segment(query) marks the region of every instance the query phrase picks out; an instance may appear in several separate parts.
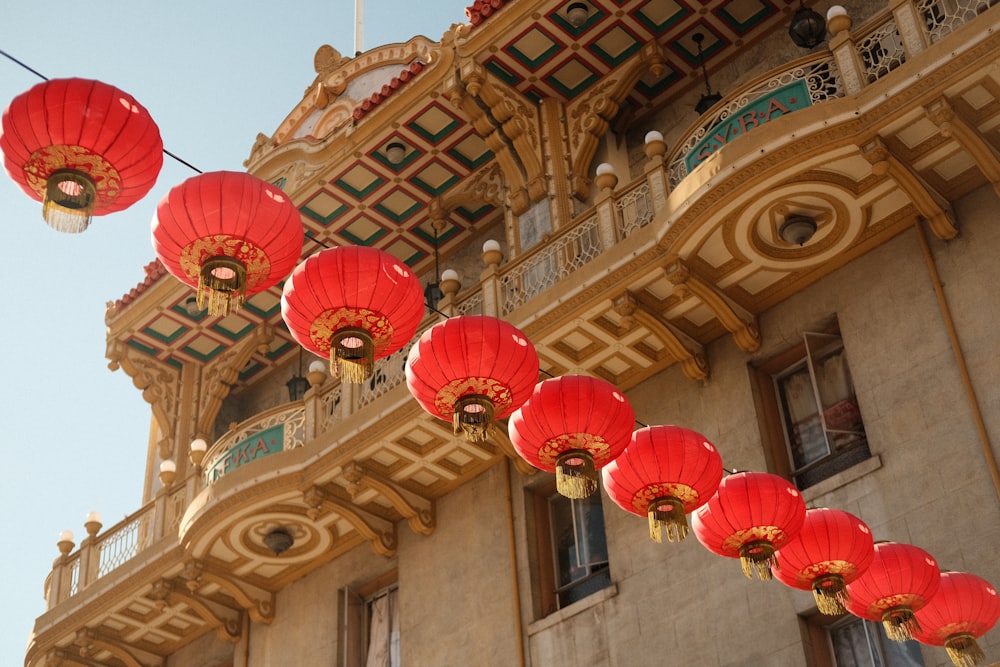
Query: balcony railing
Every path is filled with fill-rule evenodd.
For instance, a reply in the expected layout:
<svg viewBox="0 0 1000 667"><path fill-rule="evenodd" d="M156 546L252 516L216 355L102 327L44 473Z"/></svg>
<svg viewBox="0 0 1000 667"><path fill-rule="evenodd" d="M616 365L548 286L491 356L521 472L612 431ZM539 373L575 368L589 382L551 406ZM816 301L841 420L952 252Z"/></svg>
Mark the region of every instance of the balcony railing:
<svg viewBox="0 0 1000 667"><path fill-rule="evenodd" d="M954 32L1000 0L910 0L880 14L853 35L845 31L831 39L831 51L797 61L786 68L756 80L727 96L680 138L670 155L652 154L643 176L617 190L617 181L596 197L596 205L556 232L551 240L499 267L499 255L488 260L483 280L460 294L447 291L439 306L448 315L467 314L508 315L650 223L672 188L677 186L705 157L722 146L711 146L712 137L728 126L720 142L757 126L745 115L759 102L782 90L804 91L809 106L859 92L928 46ZM203 461L206 475L196 483L192 477L177 486L161 490L153 501L100 535L100 524L88 527L88 536L74 553L72 543L61 543L62 554L46 582L46 597L49 608L77 593L164 540L176 541L180 518L197 493L228 470L269 454L304 445L352 413L375 402L403 382L408 347L378 362L371 382L350 391L335 381L312 389L301 403L283 406L245 422L212 445ZM275 443L256 441L263 434L274 435Z"/></svg>

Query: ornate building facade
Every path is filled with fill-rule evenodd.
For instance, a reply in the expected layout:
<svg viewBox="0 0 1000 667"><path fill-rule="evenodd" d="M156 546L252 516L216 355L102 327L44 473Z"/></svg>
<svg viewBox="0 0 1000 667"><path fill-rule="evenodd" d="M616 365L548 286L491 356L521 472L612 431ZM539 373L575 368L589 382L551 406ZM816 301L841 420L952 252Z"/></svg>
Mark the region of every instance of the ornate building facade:
<svg viewBox="0 0 1000 667"><path fill-rule="evenodd" d="M498 316L522 330L538 349L543 375L588 374L610 381L626 394L640 423L686 425L714 441L728 470L768 470L796 483L810 507L836 507L863 518L877 539L911 543L933 554L942 567L1000 582L1000 473L995 462L1000 419L998 298L1000 234L1000 11L984 0L856 1L829 11L825 41L805 50L788 39L797 3L738 0L686 3L669 0L479 0L436 42L421 37L349 57L322 45L304 95L272 136L258 135L245 167L292 197L306 230L303 258L328 245L380 247L415 268L435 300L420 329L460 313ZM281 319L279 286L252 296L237 312L218 318L189 306L193 292L152 262L142 283L107 308L110 367L128 374L152 408L144 503L114 527L92 521L79 545L65 539L45 588L48 610L37 619L25 666L167 667L541 665L945 665L943 649L887 640L877 624L818 614L812 596L774 581L752 581L691 537L677 544L653 544L642 520L617 508L603 492L573 503L556 494L551 475L534 470L516 455L502 423L485 442L470 442L418 407L404 384L406 349L378 363L375 375L363 385L342 384L295 345ZM989 659L1000 660L1000 638L995 631L980 639Z"/></svg>

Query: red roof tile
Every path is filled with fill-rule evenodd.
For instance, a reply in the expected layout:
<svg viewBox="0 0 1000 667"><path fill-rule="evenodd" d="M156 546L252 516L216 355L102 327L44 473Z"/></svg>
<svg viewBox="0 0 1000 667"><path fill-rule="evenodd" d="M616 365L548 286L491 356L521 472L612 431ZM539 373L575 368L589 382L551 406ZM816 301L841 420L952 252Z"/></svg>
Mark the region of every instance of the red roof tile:
<svg viewBox="0 0 1000 667"><path fill-rule="evenodd" d="M355 122L360 120L383 101L412 79L423 70L424 64L419 61L413 61L395 77L392 78L388 84L383 85L381 89L373 94L353 110L352 115Z"/></svg>
<svg viewBox="0 0 1000 667"><path fill-rule="evenodd" d="M474 27L479 25L494 13L507 4L507 0L476 0L473 4L465 10L466 15Z"/></svg>
<svg viewBox="0 0 1000 667"><path fill-rule="evenodd" d="M119 299L114 302L113 307L113 313L117 314L134 301L162 277L169 274L161 262L158 259L151 262L144 267L145 279Z"/></svg>

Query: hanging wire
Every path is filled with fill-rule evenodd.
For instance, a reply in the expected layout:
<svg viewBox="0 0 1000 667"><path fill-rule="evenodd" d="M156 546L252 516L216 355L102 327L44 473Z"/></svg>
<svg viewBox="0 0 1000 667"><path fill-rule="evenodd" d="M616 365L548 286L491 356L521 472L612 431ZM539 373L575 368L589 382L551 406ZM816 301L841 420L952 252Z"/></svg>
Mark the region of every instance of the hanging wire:
<svg viewBox="0 0 1000 667"><path fill-rule="evenodd" d="M44 81L49 81L49 78L12 55L1 49L0 54L19 66L35 75ZM165 148L164 147L163 153L174 160L200 174L205 173L193 165Z"/></svg>

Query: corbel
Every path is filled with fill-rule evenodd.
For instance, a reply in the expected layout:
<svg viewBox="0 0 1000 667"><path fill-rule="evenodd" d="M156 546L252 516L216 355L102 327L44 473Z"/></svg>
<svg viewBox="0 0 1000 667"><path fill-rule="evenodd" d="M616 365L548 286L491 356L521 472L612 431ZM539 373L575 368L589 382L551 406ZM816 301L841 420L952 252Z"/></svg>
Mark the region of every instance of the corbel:
<svg viewBox="0 0 1000 667"><path fill-rule="evenodd" d="M689 266L682 259L675 259L664 268L664 275L674 287L674 294L683 299L692 295L710 308L715 316L732 335L737 345L746 352L754 352L760 348L761 341L756 317L741 307L716 288L693 273Z"/></svg>
<svg viewBox="0 0 1000 667"><path fill-rule="evenodd" d="M142 397L151 407L154 418L165 435L158 443L158 453L162 459L172 458L174 447L173 438L168 435L174 433L174 417L180 383L180 372L176 369L128 346L122 341L108 339L106 355L109 361L108 368L113 371L121 369L131 378L134 386L142 392Z"/></svg>
<svg viewBox="0 0 1000 667"><path fill-rule="evenodd" d="M972 158L981 172L991 183L996 193L1000 196L1000 155L975 127L970 124L955 111L947 98L942 97L924 107L928 118L938 126L942 136L955 140Z"/></svg>
<svg viewBox="0 0 1000 667"><path fill-rule="evenodd" d="M261 323L248 338L226 351L206 366L203 375L203 394L201 398L196 430L201 433L212 433L215 419L222 404L239 376L239 372L255 352L266 353L275 336L274 327Z"/></svg>
<svg viewBox="0 0 1000 667"><path fill-rule="evenodd" d="M161 579L153 584L152 590L146 596L157 604L162 611L167 606L182 604L189 608L210 627L215 629L217 637L221 640L233 643L239 640L241 633L241 625L239 611L202 597L195 596L186 586L177 586L175 580Z"/></svg>
<svg viewBox="0 0 1000 667"><path fill-rule="evenodd" d="M344 518L368 541L375 552L389 558L395 554L397 546L397 537L395 524L362 509L353 504L346 492L339 493L329 486L312 485L303 491L303 500L309 508L307 514L314 521L326 512L332 512Z"/></svg>
<svg viewBox="0 0 1000 667"><path fill-rule="evenodd" d="M185 588L194 595L204 586L209 584L217 586L238 604L240 609L246 611L254 622L267 625L274 620L274 593L260 589L244 582L236 580L223 571L208 566L201 561L193 560L186 563L180 576L185 580Z"/></svg>
<svg viewBox="0 0 1000 667"><path fill-rule="evenodd" d="M397 485L373 472L369 471L357 462L350 462L343 467L343 474L349 483L347 490L352 498L366 488L371 489L385 497L399 514L406 518L410 527L414 532L425 535L432 534L436 525L436 515L433 501L422 497Z"/></svg>
<svg viewBox="0 0 1000 667"><path fill-rule="evenodd" d="M622 325L627 329L633 328L636 324L640 324L648 329L662 341L669 354L680 364L685 376L693 380L704 380L708 378L709 370L706 354L702 345L676 328L658 313L635 297L632 292L626 290L612 300L614 310L622 317Z"/></svg>
<svg viewBox="0 0 1000 667"><path fill-rule="evenodd" d="M950 204L947 199L928 185L919 174L896 157L877 135L874 139L861 147L864 156L872 166L872 173L877 176L887 176L893 179L910 198L923 218L927 220L934 234L941 240L949 240L958 235L958 227Z"/></svg>
<svg viewBox="0 0 1000 667"><path fill-rule="evenodd" d="M539 470L530 464L517 453L506 431L500 423L496 423L491 432L491 436L504 455L512 460L516 469L520 474L528 476L536 474Z"/></svg>
<svg viewBox="0 0 1000 667"><path fill-rule="evenodd" d="M79 649L80 657L88 661L98 653L103 651L109 653L126 667L162 667L165 663L164 658L145 651L141 651L132 646L126 646L113 639L88 628L82 628L76 632L75 642Z"/></svg>

